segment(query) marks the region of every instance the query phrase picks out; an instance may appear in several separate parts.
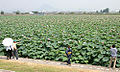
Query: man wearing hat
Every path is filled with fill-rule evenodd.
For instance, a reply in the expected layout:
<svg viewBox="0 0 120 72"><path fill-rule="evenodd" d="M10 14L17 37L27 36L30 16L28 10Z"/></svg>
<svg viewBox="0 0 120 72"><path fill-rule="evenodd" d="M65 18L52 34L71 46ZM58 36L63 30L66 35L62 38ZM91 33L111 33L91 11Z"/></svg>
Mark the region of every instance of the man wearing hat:
<svg viewBox="0 0 120 72"><path fill-rule="evenodd" d="M17 61L18 59L18 54L16 44L17 44L16 40L13 40L13 50L12 51L13 55L13 59L15 55L16 59Z"/></svg>

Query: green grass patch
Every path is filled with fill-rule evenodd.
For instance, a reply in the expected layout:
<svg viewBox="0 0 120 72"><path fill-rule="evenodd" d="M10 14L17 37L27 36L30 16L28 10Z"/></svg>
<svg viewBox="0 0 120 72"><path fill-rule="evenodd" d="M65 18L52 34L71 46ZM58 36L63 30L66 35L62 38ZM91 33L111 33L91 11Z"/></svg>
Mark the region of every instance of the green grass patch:
<svg viewBox="0 0 120 72"><path fill-rule="evenodd" d="M0 60L0 69L11 70L11 71L22 72L95 72L97 71L85 70L81 69L73 68L62 66L56 66L48 65L44 64L46 65L42 64L40 64L25 62L16 61L6 60Z"/></svg>

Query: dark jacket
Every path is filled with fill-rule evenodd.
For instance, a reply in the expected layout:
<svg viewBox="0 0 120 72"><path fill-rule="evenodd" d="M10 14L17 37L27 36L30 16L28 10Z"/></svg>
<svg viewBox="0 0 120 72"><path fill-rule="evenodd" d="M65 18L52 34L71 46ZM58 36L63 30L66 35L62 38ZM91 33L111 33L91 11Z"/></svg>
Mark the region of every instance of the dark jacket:
<svg viewBox="0 0 120 72"><path fill-rule="evenodd" d="M66 53L67 57L71 56L72 54L72 50L69 48L68 48L65 53Z"/></svg>

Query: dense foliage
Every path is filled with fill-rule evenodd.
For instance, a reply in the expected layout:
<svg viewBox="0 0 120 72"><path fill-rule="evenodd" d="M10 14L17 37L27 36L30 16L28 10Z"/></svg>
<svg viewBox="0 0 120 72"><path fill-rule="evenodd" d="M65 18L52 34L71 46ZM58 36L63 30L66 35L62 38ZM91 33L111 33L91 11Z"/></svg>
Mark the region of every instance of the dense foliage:
<svg viewBox="0 0 120 72"><path fill-rule="evenodd" d="M91 64L104 66L108 66L110 57L110 50L109 52L110 47L112 44L116 44L116 46L118 49L118 54L120 54L120 47L119 49L120 43L120 16L118 15L76 15L66 16L63 15L59 16L0 16L0 43L2 43L2 40L7 37L9 37L15 39L21 43L17 45L19 53L19 56L32 58L37 59L42 59L60 61L66 61L67 59L65 55L66 45L67 44L68 44L72 47L73 53L72 58L72 62L78 63ZM0 44L0 54L3 55L4 53L3 51L5 50L2 44ZM117 62L117 67L119 67L120 65L120 59L118 59Z"/></svg>

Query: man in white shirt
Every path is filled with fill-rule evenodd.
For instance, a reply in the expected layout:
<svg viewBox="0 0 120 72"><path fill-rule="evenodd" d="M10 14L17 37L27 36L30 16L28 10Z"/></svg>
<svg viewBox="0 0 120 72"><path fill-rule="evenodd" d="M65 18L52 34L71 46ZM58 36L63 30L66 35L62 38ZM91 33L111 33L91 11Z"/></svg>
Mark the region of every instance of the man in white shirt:
<svg viewBox="0 0 120 72"><path fill-rule="evenodd" d="M111 54L110 64L109 67L110 69L113 59L114 61L113 69L114 68L115 68L117 56L117 48L116 50L115 45L112 45L110 50Z"/></svg>

